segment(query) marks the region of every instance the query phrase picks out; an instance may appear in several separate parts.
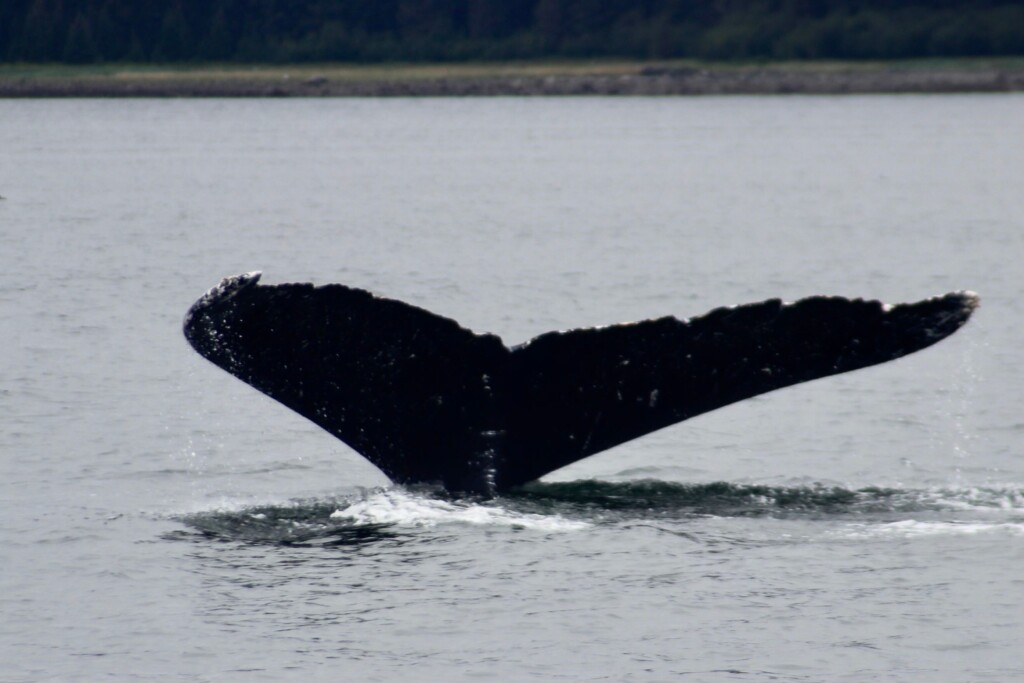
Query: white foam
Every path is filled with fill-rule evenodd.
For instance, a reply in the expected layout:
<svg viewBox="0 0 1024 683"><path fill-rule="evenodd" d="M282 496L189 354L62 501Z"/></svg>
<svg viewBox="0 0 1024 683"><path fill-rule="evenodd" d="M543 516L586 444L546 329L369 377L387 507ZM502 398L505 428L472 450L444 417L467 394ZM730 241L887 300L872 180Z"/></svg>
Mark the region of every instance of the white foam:
<svg viewBox="0 0 1024 683"><path fill-rule="evenodd" d="M391 490L374 494L345 508L332 512L331 519L351 519L358 524L394 524L427 527L453 523L498 526L553 532L577 531L591 526L586 522L570 520L557 515L543 515L512 512L499 507L474 503L459 503L421 497L399 491Z"/></svg>
<svg viewBox="0 0 1024 683"><path fill-rule="evenodd" d="M1013 536L1024 536L1024 523L1006 522L994 523L945 521L931 521L904 520L895 522L880 524L855 524L837 533L846 538L909 538L950 535L972 535L992 533L1000 533Z"/></svg>
<svg viewBox="0 0 1024 683"><path fill-rule="evenodd" d="M184 515L207 514L228 514L243 513L248 514L253 507L295 507L298 502L281 499L263 499L252 497L238 497L221 496L205 500L197 500L171 514Z"/></svg>
<svg viewBox="0 0 1024 683"><path fill-rule="evenodd" d="M938 508L985 513L999 513L1010 511L1024 510L1024 487L1014 483L995 487L942 488L938 487L914 493L919 503L932 505Z"/></svg>

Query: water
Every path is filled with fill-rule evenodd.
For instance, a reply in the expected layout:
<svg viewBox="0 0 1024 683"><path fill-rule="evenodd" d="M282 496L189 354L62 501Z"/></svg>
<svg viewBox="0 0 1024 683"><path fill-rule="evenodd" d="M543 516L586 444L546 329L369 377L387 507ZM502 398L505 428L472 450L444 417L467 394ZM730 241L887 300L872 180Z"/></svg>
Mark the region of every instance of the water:
<svg viewBox="0 0 1024 683"><path fill-rule="evenodd" d="M1024 241L1024 96L994 96L655 99L0 101L0 415L0 540L0 680L678 680L1022 680L1024 500L1021 339ZM439 491L397 488L347 447L198 357L180 336L181 317L193 300L222 276L261 268L265 281L345 282L420 305L515 344L550 329L704 312L721 304L831 293L901 301L966 287L980 292L984 305L964 330L940 345L898 362L748 400L594 457L495 501L452 500Z"/></svg>

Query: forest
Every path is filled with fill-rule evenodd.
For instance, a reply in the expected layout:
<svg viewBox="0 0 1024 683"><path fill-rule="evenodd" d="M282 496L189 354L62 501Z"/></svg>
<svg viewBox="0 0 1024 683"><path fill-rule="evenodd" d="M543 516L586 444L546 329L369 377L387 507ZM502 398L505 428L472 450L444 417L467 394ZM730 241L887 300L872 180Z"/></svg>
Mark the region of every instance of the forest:
<svg viewBox="0 0 1024 683"><path fill-rule="evenodd" d="M869 60L1024 55L1024 3L1018 1L894 0L3 0L0 4L0 61L11 63L233 63L473 61L594 58L740 60Z"/></svg>

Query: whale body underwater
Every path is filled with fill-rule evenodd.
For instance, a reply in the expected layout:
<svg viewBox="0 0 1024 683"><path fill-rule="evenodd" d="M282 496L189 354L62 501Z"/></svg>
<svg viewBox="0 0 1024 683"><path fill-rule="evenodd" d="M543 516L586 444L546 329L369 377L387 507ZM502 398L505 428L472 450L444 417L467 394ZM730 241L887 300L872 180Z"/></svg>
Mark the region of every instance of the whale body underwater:
<svg viewBox="0 0 1024 683"><path fill-rule="evenodd" d="M187 340L204 358L305 417L350 446L398 483L440 482L449 492L492 495L531 481L564 466L646 434L740 400L788 386L893 360L935 344L963 326L980 302L973 292L957 292L902 305L819 295L787 304L777 299L714 310L702 316L683 320L667 317L610 326L547 333L510 348L495 335L474 333L452 320L411 305L340 284L259 284L260 272L224 278L189 309L183 328Z"/></svg>

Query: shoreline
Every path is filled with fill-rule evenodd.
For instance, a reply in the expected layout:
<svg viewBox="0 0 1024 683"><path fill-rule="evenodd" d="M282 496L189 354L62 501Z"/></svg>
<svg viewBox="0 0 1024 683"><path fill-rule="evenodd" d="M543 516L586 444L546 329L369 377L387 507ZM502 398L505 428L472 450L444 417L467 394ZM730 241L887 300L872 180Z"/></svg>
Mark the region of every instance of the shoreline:
<svg viewBox="0 0 1024 683"><path fill-rule="evenodd" d="M755 65L680 63L605 62L435 65L305 65L242 67L128 67L0 66L0 98L107 97L435 97L514 96L661 96L716 95L967 93L1024 92L1024 60L955 60L947 62L798 62Z"/></svg>

